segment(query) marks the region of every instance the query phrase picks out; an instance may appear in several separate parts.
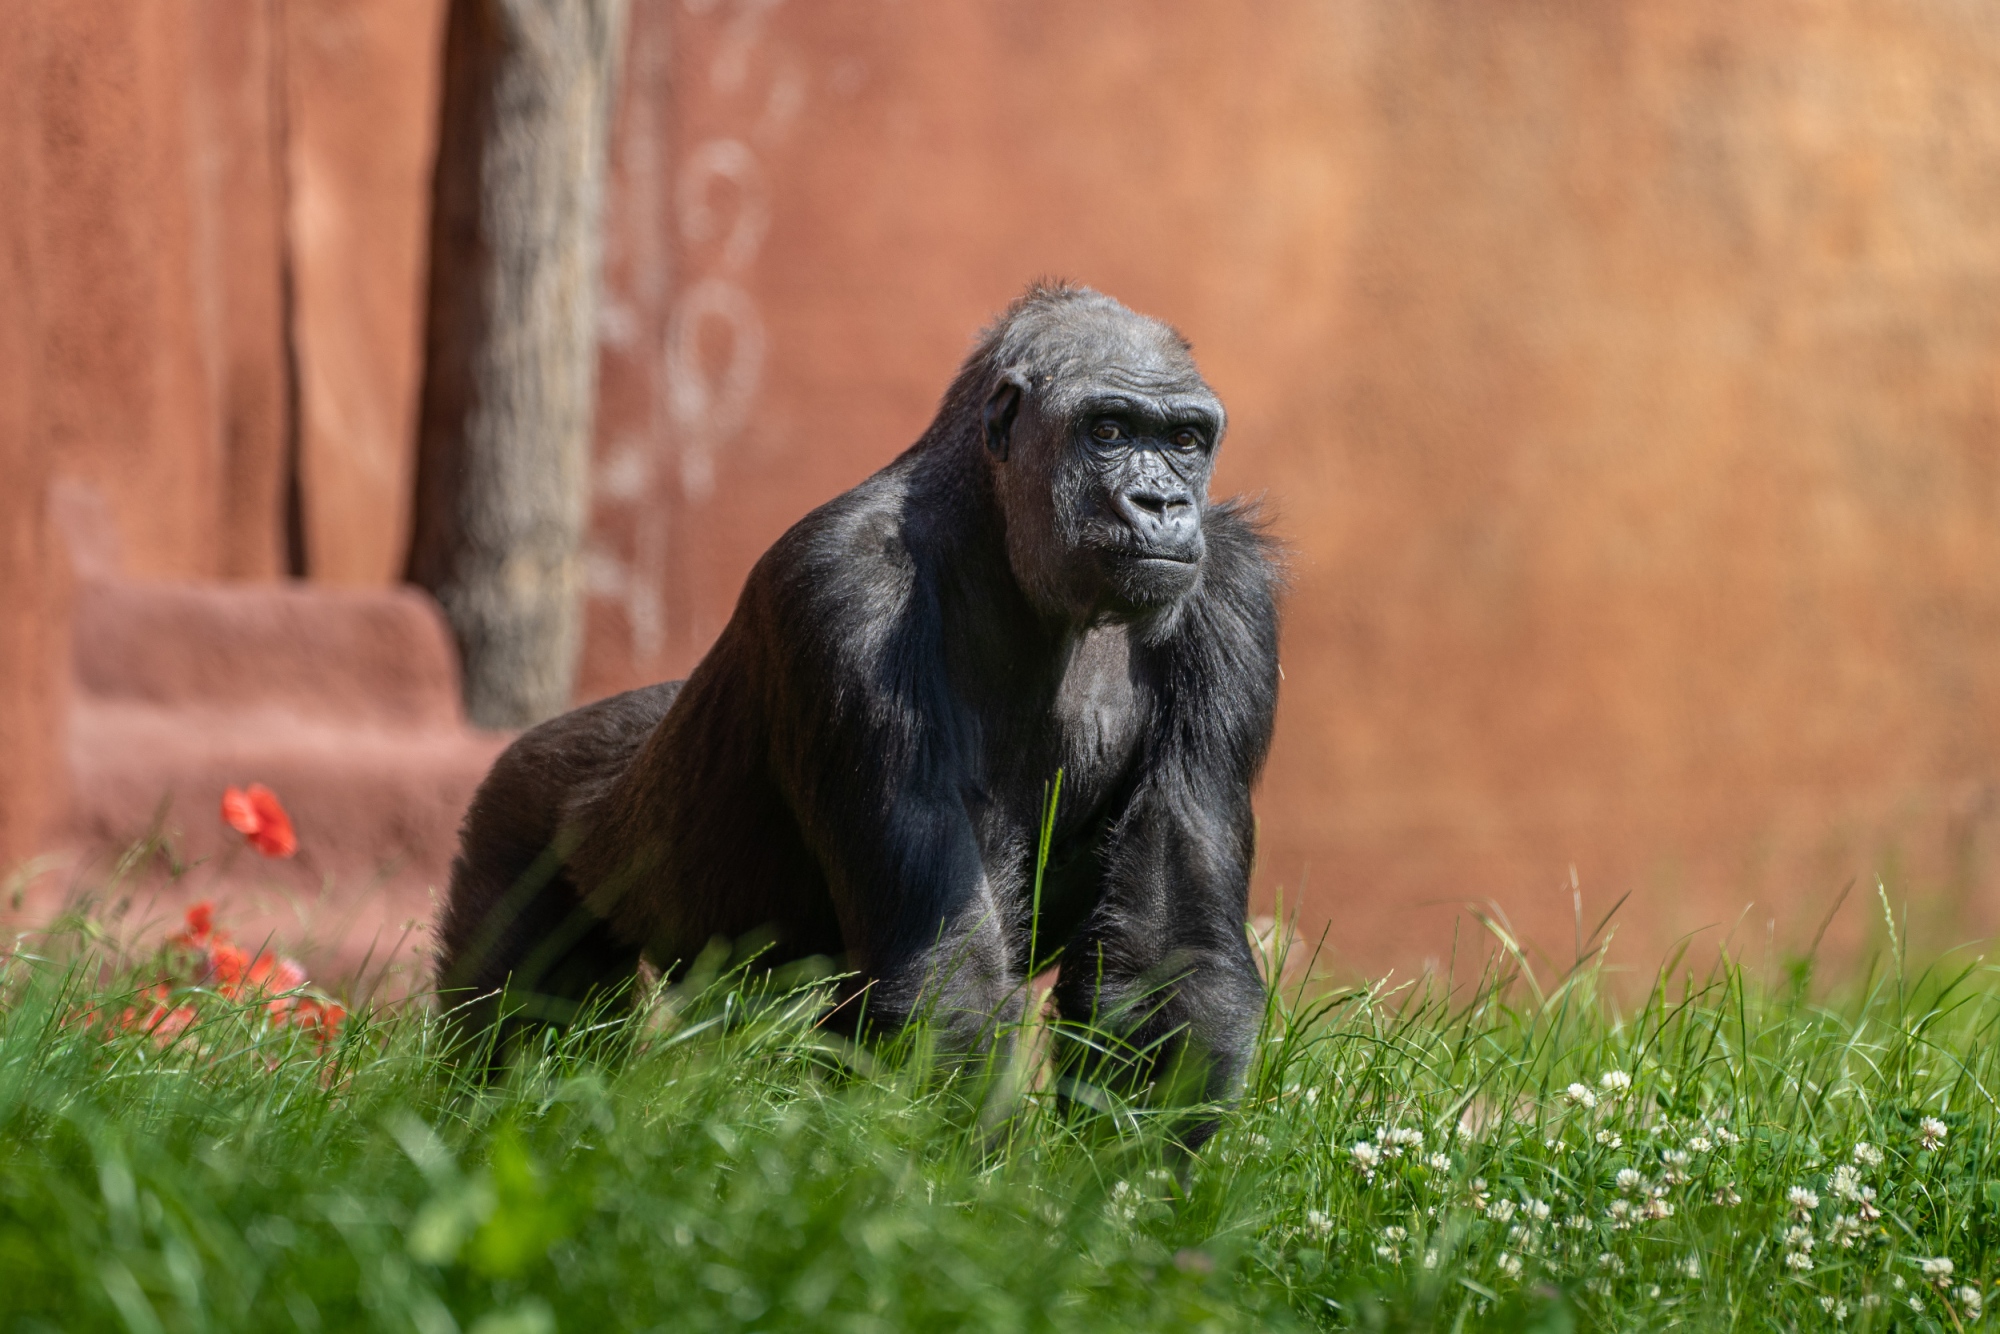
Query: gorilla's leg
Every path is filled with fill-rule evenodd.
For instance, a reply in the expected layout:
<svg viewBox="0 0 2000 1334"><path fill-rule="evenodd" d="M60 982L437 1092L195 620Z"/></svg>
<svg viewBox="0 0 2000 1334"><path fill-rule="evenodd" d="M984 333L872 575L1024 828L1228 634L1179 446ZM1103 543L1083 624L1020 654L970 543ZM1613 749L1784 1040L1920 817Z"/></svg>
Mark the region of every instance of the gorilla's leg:
<svg viewBox="0 0 2000 1334"><path fill-rule="evenodd" d="M439 972L440 995L463 1041L486 1044L496 1064L523 1031L544 1026L563 1027L594 1003L620 1004L636 973L640 951L616 937L609 925L583 905L562 866L560 838L527 864L475 869L462 858L454 876L453 904L483 902L489 910L475 919L469 914L447 913Z"/></svg>
<svg viewBox="0 0 2000 1334"><path fill-rule="evenodd" d="M942 1056L975 1058L1004 1053L1023 1014L1024 990L1005 928L989 904L968 905L947 917L929 942L884 943L872 951L866 973L874 979L836 1013L836 1022L851 1011L856 1019L849 1024L880 1034L899 1032L914 1022L925 1025Z"/></svg>
<svg viewBox="0 0 2000 1334"><path fill-rule="evenodd" d="M584 905L567 872L566 861L598 795L623 769L680 689L677 681L608 698L529 730L502 754L474 797L461 833L461 852L454 862L450 893L438 927L440 998L464 1042L489 1045L497 1057L511 1035L528 1024L563 1025L597 995L614 995L635 976L640 950L618 939L607 924Z"/></svg>
<svg viewBox="0 0 2000 1334"><path fill-rule="evenodd" d="M1055 990L1059 1016L1072 1031L1059 1037L1059 1065L1070 1084L1105 1088L1121 1097L1168 1105L1233 1099L1247 1075L1266 994L1241 930L1212 932L1175 930L1142 914L1099 911L1066 947ZM1214 1117L1201 1117L1179 1128L1177 1136L1188 1149L1198 1148L1216 1129Z"/></svg>

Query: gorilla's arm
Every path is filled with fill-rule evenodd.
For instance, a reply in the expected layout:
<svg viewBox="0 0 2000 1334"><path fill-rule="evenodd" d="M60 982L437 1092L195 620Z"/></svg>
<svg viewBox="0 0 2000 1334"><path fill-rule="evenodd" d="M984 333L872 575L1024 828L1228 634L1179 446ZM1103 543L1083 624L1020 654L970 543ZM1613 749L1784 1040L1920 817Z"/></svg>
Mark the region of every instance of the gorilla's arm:
<svg viewBox="0 0 2000 1334"><path fill-rule="evenodd" d="M1244 930L1255 829L1249 794L1268 748L1275 709L1277 662L1272 576L1263 538L1246 514L1220 506L1210 517L1211 565L1161 654L1161 717L1138 785L1106 841L1104 896L1065 950L1056 1001L1065 1018L1118 1032L1130 1051L1143 1053L1120 1082L1141 1083L1162 1074L1192 1081L1210 1099L1233 1095L1247 1073L1265 995ZM1200 1127L1188 1138L1197 1143L1211 1127Z"/></svg>
<svg viewBox="0 0 2000 1334"><path fill-rule="evenodd" d="M765 608L759 627L778 678L768 695L781 711L772 721L772 774L827 880L853 966L873 980L865 1005L870 1024L891 1028L927 1011L960 1050L976 1046L995 1020L1011 1019L1021 1004L1003 914L996 905L965 798L972 740L944 681L932 581L894 537L894 529L864 514L829 515L826 529L791 542L758 595Z"/></svg>

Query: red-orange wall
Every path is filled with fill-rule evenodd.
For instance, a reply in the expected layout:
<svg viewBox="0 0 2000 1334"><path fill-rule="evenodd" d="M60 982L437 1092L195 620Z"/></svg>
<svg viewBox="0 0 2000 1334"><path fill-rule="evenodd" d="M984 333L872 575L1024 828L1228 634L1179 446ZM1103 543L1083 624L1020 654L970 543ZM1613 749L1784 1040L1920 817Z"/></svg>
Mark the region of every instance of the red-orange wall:
<svg viewBox="0 0 2000 1334"><path fill-rule="evenodd" d="M1683 3L951 0L637 0L613 163L585 696L687 670L727 616L747 565L789 522L889 458L917 434L974 330L1034 275L1066 274L1179 324L1234 414L1220 485L1263 493L1293 556L1278 742L1262 794L1261 904L1282 891L1349 961L1373 968L1442 951L1458 904L1490 898L1555 953L1571 946L1573 863L1591 916L1631 889L1623 916L1640 962L1679 932L1744 916L1739 942L1801 943L1849 876L1899 876L1940 931L1994 926L1993 797L2000 722L2000 217L2000 17L1953 0ZM0 852L30 851L46 774L59 582L35 499L45 473L81 476L106 492L139 573L268 578L283 568L282 455L298 422L311 574L365 583L394 573L404 518L439 3L200 0L175 19L101 0L46 0L0 34L2 169L25 185L0 206L0 468L22 484L0 490L0 744L29 758L0 779ZM298 417L285 409L287 338L300 371ZM1854 902L1833 937L1862 929Z"/></svg>
<svg viewBox="0 0 2000 1334"><path fill-rule="evenodd" d="M40 355L34 337L41 293L36 280L34 218L41 190L38 154L25 135L4 128L32 123L35 34L24 25L0 24L0 180L10 181L11 207L0 207L0 297L11 311L0 319L0 867L35 851L55 811L45 789L59 757L58 686L64 677L54 653L56 600L50 585L55 572L47 536L46 491L49 459L40 444L33 390Z"/></svg>
<svg viewBox="0 0 2000 1334"><path fill-rule="evenodd" d="M33 0L10 8L0 38L0 178L0 574L0 864L42 849L61 827L65 778L61 749L68 562L49 520L47 492L54 477L92 497L115 531L123 565L137 576L276 579L288 568L285 488L297 433L307 574L336 582L388 583L402 568L414 404L442 0L199 0L137 7L114 0Z"/></svg>

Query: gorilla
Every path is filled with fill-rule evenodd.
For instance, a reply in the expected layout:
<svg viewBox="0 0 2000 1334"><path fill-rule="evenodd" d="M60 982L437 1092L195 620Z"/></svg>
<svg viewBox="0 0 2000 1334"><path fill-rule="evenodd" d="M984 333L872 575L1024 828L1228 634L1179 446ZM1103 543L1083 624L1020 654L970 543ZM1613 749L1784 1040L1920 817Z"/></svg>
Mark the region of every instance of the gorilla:
<svg viewBox="0 0 2000 1334"><path fill-rule="evenodd" d="M1248 506L1207 496L1226 416L1178 332L1086 287L1035 285L982 334L921 439L885 468L798 521L754 565L727 628L689 677L603 699L527 731L501 755L471 802L439 931L439 988L471 1035L564 1021L589 999L628 986L642 957L673 975L713 940L764 934L763 965L826 956L852 972L839 1014L875 1033L924 1014L949 1048L978 1053L1023 1012L1027 977L1056 962L1058 1013L1126 1043L1121 1081L1140 1089L1169 1077L1207 1098L1230 1097L1246 1073L1265 994L1244 932L1254 830L1250 794L1271 740L1277 684L1275 554ZM1059 788L1039 893L1039 844L1050 786Z"/></svg>

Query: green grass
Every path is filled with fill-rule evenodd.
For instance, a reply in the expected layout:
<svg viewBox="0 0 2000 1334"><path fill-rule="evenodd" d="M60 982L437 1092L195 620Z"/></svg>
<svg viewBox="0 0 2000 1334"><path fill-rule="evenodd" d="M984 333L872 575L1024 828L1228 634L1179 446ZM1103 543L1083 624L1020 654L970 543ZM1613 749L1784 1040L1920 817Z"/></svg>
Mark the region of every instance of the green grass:
<svg viewBox="0 0 2000 1334"><path fill-rule="evenodd" d="M1249 1094L1206 1149L1182 1162L1146 1108L1064 1111L1032 1061L987 1082L943 1072L915 1041L889 1051L852 1051L815 1030L816 994L715 983L658 992L637 1016L578 1033L489 1090L466 1088L440 1060L437 1021L421 1003L357 1014L329 1053L253 1006L192 990L199 1018L164 1045L139 1033L106 1040L75 1021L154 982L162 961L117 954L88 923L25 944L0 967L0 1329L436 1331L1457 1328L1959 1329L1976 1323L1962 1290L1993 1280L2000 1216L1992 1092L2000 1082L2000 991L1991 968L1970 960L1912 975L1890 947L1875 972L1817 1001L1804 968L1768 987L1726 961L1700 978L1672 971L1627 1007L1602 992L1597 965L1534 978L1506 952L1474 982L1331 990L1300 984L1274 998ZM1955 1266L1944 1284L1923 1268L1942 1256Z"/></svg>

